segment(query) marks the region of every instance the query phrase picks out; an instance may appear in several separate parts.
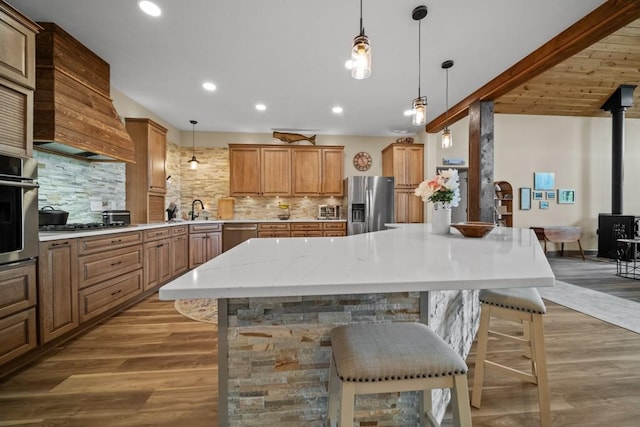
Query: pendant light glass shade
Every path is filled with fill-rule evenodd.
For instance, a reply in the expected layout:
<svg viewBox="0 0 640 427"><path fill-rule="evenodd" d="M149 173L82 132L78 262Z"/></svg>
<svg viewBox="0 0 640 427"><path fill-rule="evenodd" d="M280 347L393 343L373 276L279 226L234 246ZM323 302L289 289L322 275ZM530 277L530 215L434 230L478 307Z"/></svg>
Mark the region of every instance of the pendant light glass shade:
<svg viewBox="0 0 640 427"><path fill-rule="evenodd" d="M413 117L413 122L412 120L413 125L426 125L426 112L427 100L426 96L420 96L422 97L415 98L412 103Z"/></svg>
<svg viewBox="0 0 640 427"><path fill-rule="evenodd" d="M451 131L447 128L446 127L443 131L442 136L442 148L448 148L452 147L452 138Z"/></svg>
<svg viewBox="0 0 640 427"><path fill-rule="evenodd" d="M199 161L196 159L195 152L195 126L198 122L194 120L189 120L192 125L192 148L193 146L192 157L190 161L189 160L190 167L192 170L196 170L198 166Z"/></svg>
<svg viewBox="0 0 640 427"><path fill-rule="evenodd" d="M418 21L419 25L418 46L418 97L412 101L412 108L413 116L412 125L419 126L426 125L426 118L427 96L421 96L421 28L421 21L427 14L427 6L422 5L415 8L412 13L412 18Z"/></svg>
<svg viewBox="0 0 640 427"><path fill-rule="evenodd" d="M371 48L368 37L365 35L362 17L362 0L360 0L360 33L354 38L351 51L351 77L359 80L368 78L371 74Z"/></svg>
<svg viewBox="0 0 640 427"><path fill-rule="evenodd" d="M368 37L363 33L354 38L351 54L351 76L355 79L367 79L371 74L371 50Z"/></svg>
<svg viewBox="0 0 640 427"><path fill-rule="evenodd" d="M445 114L445 127L443 131L442 136L441 147L445 149L447 148L451 148L453 144L451 131L448 128L448 74L449 70L454 64L454 60L448 60L443 62L441 66L446 72L446 84L445 103L446 107Z"/></svg>

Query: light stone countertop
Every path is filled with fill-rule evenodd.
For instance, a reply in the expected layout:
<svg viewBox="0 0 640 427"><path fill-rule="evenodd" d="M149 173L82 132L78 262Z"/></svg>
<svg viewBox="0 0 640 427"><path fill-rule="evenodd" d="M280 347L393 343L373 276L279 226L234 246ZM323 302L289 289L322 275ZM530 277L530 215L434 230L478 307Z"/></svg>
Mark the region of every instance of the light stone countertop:
<svg viewBox="0 0 640 427"><path fill-rule="evenodd" d="M313 218L305 219L291 219L287 220L271 219L253 219L231 220L186 220L161 223L132 225L129 226L111 227L78 231L39 231L39 242L65 239L96 236L106 234L110 234L139 231L156 228L171 226L202 224L251 223L264 223L271 222L284 223L307 222L346 222L346 220L320 220Z"/></svg>
<svg viewBox="0 0 640 427"><path fill-rule="evenodd" d="M453 229L449 235L435 235L430 233L430 224L408 224L394 229L342 237L250 239L161 287L158 295L162 299L273 297L465 289L554 286L555 278L544 253L533 231L529 229L497 227L484 238L465 238Z"/></svg>

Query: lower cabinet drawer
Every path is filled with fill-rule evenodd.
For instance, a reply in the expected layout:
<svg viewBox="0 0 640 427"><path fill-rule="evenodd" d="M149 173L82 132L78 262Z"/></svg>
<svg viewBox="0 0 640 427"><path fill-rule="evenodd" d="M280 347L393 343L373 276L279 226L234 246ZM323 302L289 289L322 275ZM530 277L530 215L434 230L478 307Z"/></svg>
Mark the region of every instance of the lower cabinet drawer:
<svg viewBox="0 0 640 427"><path fill-rule="evenodd" d="M322 229L322 225L319 221L314 223L291 223L291 231L312 230L320 230Z"/></svg>
<svg viewBox="0 0 640 427"><path fill-rule="evenodd" d="M258 233L258 237L260 238L287 237L291 237L291 233L287 230L283 231L274 230L276 231L259 231Z"/></svg>
<svg viewBox="0 0 640 427"><path fill-rule="evenodd" d="M346 223L342 222L324 222L323 225L323 229L326 230L346 230Z"/></svg>
<svg viewBox="0 0 640 427"><path fill-rule="evenodd" d="M143 271L140 269L102 283L87 288L79 291L80 315L79 314L80 322L86 321L112 308L142 292L143 288Z"/></svg>
<svg viewBox="0 0 640 427"><path fill-rule="evenodd" d="M19 312L35 305L37 301L36 286L36 266L35 261L26 261L28 262L19 263L6 268L7 269L0 268L0 318Z"/></svg>
<svg viewBox="0 0 640 427"><path fill-rule="evenodd" d="M342 237L346 236L345 232L340 230L334 230L330 231L324 231L323 233L323 237Z"/></svg>
<svg viewBox="0 0 640 427"><path fill-rule="evenodd" d="M36 307L22 311L2 319L0 319L0 365L26 353L37 346Z"/></svg>
<svg viewBox="0 0 640 427"><path fill-rule="evenodd" d="M122 273L143 267L143 259L142 248L139 244L135 246L81 257L79 258L79 288L81 289L121 275Z"/></svg>
<svg viewBox="0 0 640 427"><path fill-rule="evenodd" d="M291 237L322 237L324 233L320 230L310 230L308 231L292 231L291 233Z"/></svg>

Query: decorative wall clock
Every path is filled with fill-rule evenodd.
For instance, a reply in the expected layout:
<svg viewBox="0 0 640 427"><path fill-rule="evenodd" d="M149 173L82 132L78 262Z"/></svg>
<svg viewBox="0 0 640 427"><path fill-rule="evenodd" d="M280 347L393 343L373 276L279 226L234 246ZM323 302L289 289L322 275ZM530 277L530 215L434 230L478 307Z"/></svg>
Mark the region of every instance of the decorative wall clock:
<svg viewBox="0 0 640 427"><path fill-rule="evenodd" d="M370 168L372 163L372 159L369 153L365 152L359 152L353 156L353 164L356 169L360 171L365 171Z"/></svg>

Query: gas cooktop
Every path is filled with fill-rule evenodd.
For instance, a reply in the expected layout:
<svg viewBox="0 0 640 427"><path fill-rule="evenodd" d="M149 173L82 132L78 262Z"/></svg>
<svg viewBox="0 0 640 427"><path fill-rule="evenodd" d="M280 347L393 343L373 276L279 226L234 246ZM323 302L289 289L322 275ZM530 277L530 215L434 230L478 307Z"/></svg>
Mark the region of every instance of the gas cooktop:
<svg viewBox="0 0 640 427"><path fill-rule="evenodd" d="M109 224L101 223L75 223L60 225L43 225L39 226L39 231L83 231L108 228L121 227L127 226L126 224L119 222Z"/></svg>

